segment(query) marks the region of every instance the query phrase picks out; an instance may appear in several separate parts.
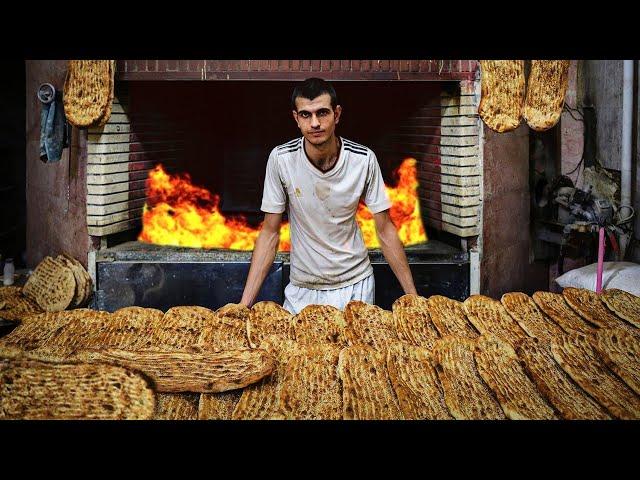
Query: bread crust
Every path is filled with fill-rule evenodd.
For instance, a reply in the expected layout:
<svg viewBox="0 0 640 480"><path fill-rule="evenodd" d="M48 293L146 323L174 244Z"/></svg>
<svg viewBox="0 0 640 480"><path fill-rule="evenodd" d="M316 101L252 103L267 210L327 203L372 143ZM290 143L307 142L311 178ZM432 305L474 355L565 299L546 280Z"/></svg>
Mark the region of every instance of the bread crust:
<svg viewBox="0 0 640 480"><path fill-rule="evenodd" d="M640 418L640 400L629 387L611 372L592 346L585 335L576 333L555 337L551 343L551 351L554 358L566 373L584 390L590 395L614 417L622 419L635 419Z"/></svg>
<svg viewBox="0 0 640 480"><path fill-rule="evenodd" d="M520 342L516 349L517 356L523 361L522 365L541 393L558 412L563 419L572 420L586 419L591 420L598 420L611 419L610 415L569 377L554 359L551 353L550 345L535 338L530 338Z"/></svg>
<svg viewBox="0 0 640 480"><path fill-rule="evenodd" d="M568 86L570 60L532 60L527 83L527 90L523 113L523 117L531 129L538 131L545 131L556 125L561 115Z"/></svg>
<svg viewBox="0 0 640 480"><path fill-rule="evenodd" d="M488 127L499 133L507 132L515 129L520 125L525 98L525 89L524 60L480 60L481 78L481 99L478 111L481 118Z"/></svg>

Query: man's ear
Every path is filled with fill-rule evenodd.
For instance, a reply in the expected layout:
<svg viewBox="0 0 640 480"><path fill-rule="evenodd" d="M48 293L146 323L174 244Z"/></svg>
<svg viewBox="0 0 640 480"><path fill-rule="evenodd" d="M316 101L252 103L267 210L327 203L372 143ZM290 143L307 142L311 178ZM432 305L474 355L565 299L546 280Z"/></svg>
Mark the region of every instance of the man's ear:
<svg viewBox="0 0 640 480"><path fill-rule="evenodd" d="M297 111L293 110L292 113L293 118L296 123L298 127L299 129L300 127L298 121L298 116Z"/></svg>
<svg viewBox="0 0 640 480"><path fill-rule="evenodd" d="M339 105L338 104L335 108L334 112L335 118L335 124L338 124L342 111L342 107Z"/></svg>

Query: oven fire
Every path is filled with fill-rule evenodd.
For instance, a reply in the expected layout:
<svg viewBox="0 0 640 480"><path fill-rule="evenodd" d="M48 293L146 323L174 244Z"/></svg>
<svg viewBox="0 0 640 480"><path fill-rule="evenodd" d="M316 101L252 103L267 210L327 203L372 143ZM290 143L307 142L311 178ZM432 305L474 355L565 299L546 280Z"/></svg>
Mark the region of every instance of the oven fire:
<svg viewBox="0 0 640 480"><path fill-rule="evenodd" d="M147 198L151 199L143 208L143 228L138 240L143 242L161 245L178 246L210 249L217 248L248 251L253 250L260 228L250 226L243 216L225 216L219 209L220 197L203 188L193 184L188 173L173 175L167 174L161 164L156 166L150 173L146 183ZM393 174L398 180L396 187L385 186L392 204L390 214L401 241L406 246L426 242L427 238L421 218L417 191L418 184L415 159L407 157ZM367 207L361 202L357 210L356 219L361 229L367 248L379 248L379 243L376 235L373 216ZM290 251L290 231L288 222L283 222L280 234L279 251Z"/></svg>

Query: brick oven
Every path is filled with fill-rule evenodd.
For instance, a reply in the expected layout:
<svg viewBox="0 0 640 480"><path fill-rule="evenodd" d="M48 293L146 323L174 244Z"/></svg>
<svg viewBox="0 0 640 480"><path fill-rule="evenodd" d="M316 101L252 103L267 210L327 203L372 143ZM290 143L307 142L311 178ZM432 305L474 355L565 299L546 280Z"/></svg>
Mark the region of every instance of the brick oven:
<svg viewBox="0 0 640 480"><path fill-rule="evenodd" d="M194 304L216 309L225 303L239 301L250 262L251 251L160 246L139 241L144 205L155 200L147 196L145 182L153 168L160 162L168 173L188 173L194 183L219 196L221 210L226 216L242 215L250 225L257 226L262 218L259 210L264 172L270 149L299 135L290 113L289 98L295 82L315 75L334 82L344 112L336 133L368 146L376 153L387 185L394 185L393 173L405 157L417 159L420 206L429 241L406 249L418 292L423 295L441 294L461 300L479 290L478 237L481 232L483 128L476 111L480 96L476 62L464 60L188 60L118 60L116 68L115 96L110 121L103 127L80 131L75 143L80 164L86 162L86 226L90 239L86 263L96 282L95 307L110 311L131 304L166 309L173 305ZM386 308L403 292L379 250L370 250L376 281L376 303ZM283 290L288 281L288 253L280 252L257 300L283 301Z"/></svg>

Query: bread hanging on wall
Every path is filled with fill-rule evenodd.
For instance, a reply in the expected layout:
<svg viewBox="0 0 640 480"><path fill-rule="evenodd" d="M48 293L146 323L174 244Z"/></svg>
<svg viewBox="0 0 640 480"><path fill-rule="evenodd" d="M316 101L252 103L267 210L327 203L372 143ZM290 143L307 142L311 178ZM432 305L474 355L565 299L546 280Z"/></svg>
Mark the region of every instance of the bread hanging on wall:
<svg viewBox="0 0 640 480"><path fill-rule="evenodd" d="M65 82L63 99L65 114L69 122L76 127L88 127L98 125L104 125L110 116L113 97L114 79L114 60L70 60L68 64L68 70Z"/></svg>
<svg viewBox="0 0 640 480"><path fill-rule="evenodd" d="M481 72L481 99L478 111L479 115L487 126L498 133L504 133L515 129L519 126L522 115L522 111L525 99L525 85L524 60L480 60Z"/></svg>
<svg viewBox="0 0 640 480"><path fill-rule="evenodd" d="M570 60L532 60L530 73L528 79L527 92L523 116L529 127L537 131L544 131L554 127L560 118L568 85L568 77Z"/></svg>

